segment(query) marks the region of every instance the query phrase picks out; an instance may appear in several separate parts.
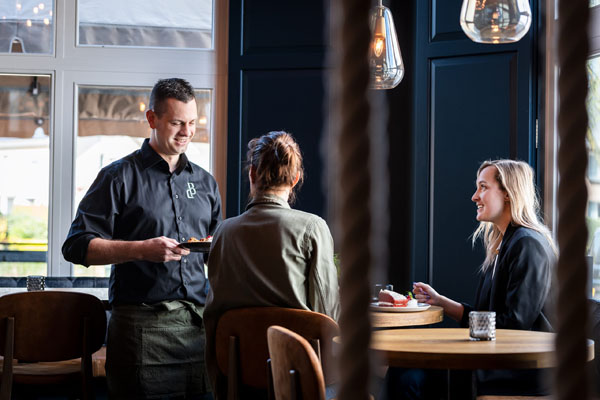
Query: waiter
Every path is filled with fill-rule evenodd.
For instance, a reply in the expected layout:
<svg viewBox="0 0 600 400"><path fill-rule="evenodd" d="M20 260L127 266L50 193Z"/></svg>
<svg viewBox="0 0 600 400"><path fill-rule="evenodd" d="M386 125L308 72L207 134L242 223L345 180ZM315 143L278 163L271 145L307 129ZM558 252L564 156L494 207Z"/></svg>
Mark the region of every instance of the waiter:
<svg viewBox="0 0 600 400"><path fill-rule="evenodd" d="M62 250L65 260L85 266L111 264L109 300L113 310L108 329L106 372L110 399L183 398L201 398L208 390L204 364L204 331L202 320L207 282L205 276L203 255L177 246L191 237L204 237L213 233L221 218L220 195L214 178L205 170L188 160L185 152L196 131L197 110L193 87L184 79L172 78L158 81L152 90L146 118L152 131L139 150L103 168L81 202Z"/></svg>

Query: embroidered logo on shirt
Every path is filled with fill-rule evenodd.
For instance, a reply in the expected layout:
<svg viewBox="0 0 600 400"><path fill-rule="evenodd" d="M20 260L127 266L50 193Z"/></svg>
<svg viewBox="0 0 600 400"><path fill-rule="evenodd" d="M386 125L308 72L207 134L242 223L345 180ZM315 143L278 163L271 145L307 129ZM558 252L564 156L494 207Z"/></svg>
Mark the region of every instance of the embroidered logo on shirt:
<svg viewBox="0 0 600 400"><path fill-rule="evenodd" d="M188 198L192 199L197 192L193 183L189 182L186 184L188 185L188 189L186 191L187 198Z"/></svg>

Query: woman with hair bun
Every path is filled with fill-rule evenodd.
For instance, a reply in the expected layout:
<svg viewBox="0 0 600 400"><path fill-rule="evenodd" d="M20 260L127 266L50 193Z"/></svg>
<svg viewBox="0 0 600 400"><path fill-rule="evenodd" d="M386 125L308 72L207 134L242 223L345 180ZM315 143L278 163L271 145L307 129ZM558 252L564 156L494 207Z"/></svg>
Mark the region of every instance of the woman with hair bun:
<svg viewBox="0 0 600 400"><path fill-rule="evenodd" d="M216 375L214 360L214 330L219 317L227 310L246 307L275 306L310 310L326 314L337 320L339 308L337 271L333 261L333 240L326 222L319 216L290 208L289 202L294 200L295 192L303 180L303 166L300 148L289 133L276 131L251 140L248 145L247 164L250 183L250 200L243 214L223 221L215 232L208 262L208 276L211 288L208 295L204 317L207 335L206 357L209 370L214 385Z"/></svg>

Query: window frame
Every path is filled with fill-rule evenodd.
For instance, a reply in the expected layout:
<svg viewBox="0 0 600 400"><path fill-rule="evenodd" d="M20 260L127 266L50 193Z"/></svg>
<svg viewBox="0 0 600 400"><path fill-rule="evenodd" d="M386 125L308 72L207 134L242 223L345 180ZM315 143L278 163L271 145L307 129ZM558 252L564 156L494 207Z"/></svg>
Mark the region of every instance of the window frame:
<svg viewBox="0 0 600 400"><path fill-rule="evenodd" d="M219 185L222 197L226 199L226 121L228 1L213 0L213 49L167 49L155 48L83 47L77 46L77 4L69 0L54 0L54 54L0 54L0 74L42 74L51 76L50 133L50 157L47 276L73 276L72 264L63 259L61 247L70 227L74 214L74 182L75 150L77 118L77 86L97 85L102 86L137 86L152 87L158 79L175 76L187 79L195 88L212 90L211 170Z"/></svg>
<svg viewBox="0 0 600 400"><path fill-rule="evenodd" d="M544 153L545 161L544 191L543 195L544 203L544 216L547 225L556 233L558 220L557 200L558 178L558 168L557 164L558 142L557 122L558 112L558 58L556 46L556 39L558 32L558 0L546 0L546 37L545 72L545 86L546 90L545 103L545 133L544 137L545 145ZM590 8L589 25L589 49L588 58L600 55L600 5Z"/></svg>

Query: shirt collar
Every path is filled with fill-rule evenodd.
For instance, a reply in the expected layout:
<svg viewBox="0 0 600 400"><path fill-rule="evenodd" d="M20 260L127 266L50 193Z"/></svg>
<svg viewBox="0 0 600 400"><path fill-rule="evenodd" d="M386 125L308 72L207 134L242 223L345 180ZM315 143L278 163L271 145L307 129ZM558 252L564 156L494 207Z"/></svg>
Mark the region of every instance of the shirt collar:
<svg viewBox="0 0 600 400"><path fill-rule="evenodd" d="M162 162L167 163L149 144L149 140L150 139L146 138L143 143L141 149L141 155L142 165L144 169L150 168L158 163ZM183 169L187 169L189 172L193 172L192 164L184 153L182 153L179 158L178 165L175 171L176 175L183 171Z"/></svg>
<svg viewBox="0 0 600 400"><path fill-rule="evenodd" d="M247 206L246 205L246 210L248 210L252 207L256 205L263 204L270 204L277 205L284 208L290 209L289 203L277 195L269 194L262 194L251 199Z"/></svg>

